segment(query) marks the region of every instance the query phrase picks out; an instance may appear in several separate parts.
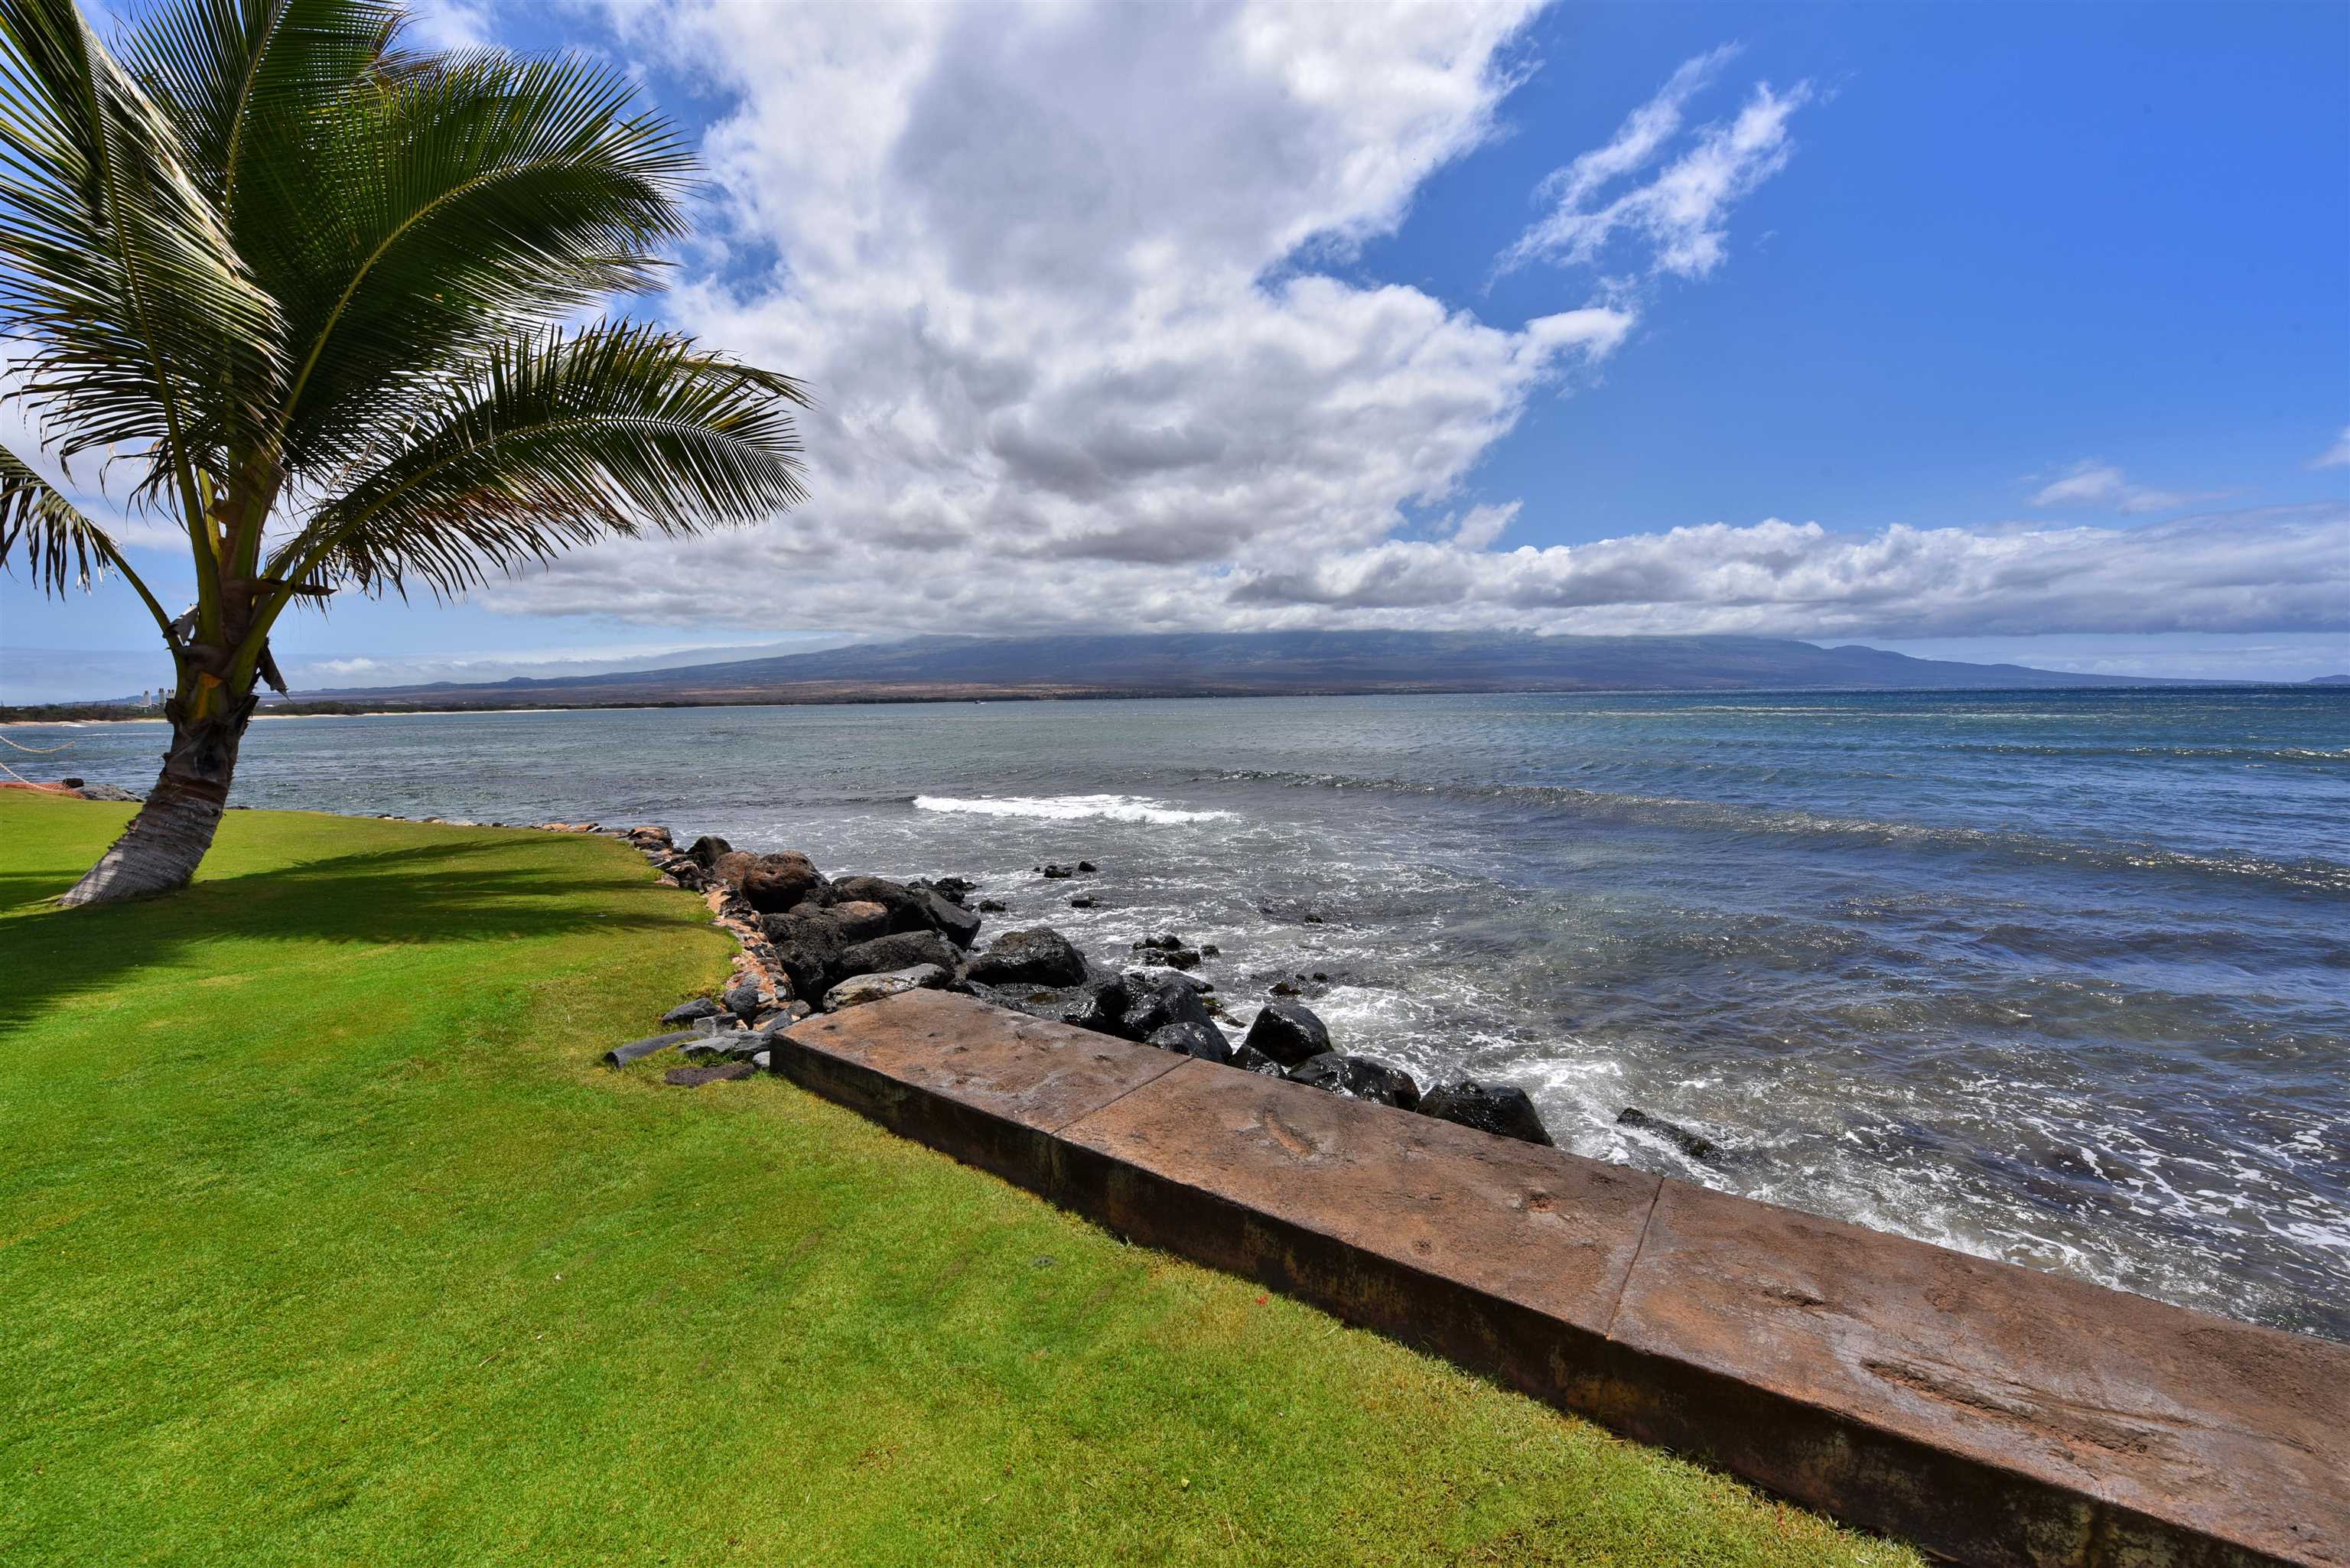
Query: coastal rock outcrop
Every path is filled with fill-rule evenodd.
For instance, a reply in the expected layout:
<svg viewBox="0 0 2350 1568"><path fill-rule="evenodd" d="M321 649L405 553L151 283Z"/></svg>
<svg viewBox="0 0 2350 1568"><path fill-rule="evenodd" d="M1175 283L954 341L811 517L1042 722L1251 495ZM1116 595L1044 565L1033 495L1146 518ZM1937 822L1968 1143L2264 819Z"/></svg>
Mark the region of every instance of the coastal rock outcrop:
<svg viewBox="0 0 2350 1568"><path fill-rule="evenodd" d="M1310 1009L1295 1002L1275 1001L1262 1008L1244 1036L1243 1044L1286 1067L1297 1066L1333 1049L1325 1022Z"/></svg>
<svg viewBox="0 0 2350 1568"><path fill-rule="evenodd" d="M819 911L841 934L845 941L855 942L889 934L892 929L892 912L879 902L857 899L845 902L837 902Z"/></svg>
<svg viewBox="0 0 2350 1568"><path fill-rule="evenodd" d="M972 981L986 984L1057 987L1079 985L1089 974L1083 956L1064 936L1047 926L1006 932L995 940L986 950L970 959L967 973Z"/></svg>
<svg viewBox="0 0 2350 1568"><path fill-rule="evenodd" d="M1473 1080L1463 1080L1430 1090L1422 1096L1419 1108L1422 1114L1498 1136L1544 1146L1554 1146L1553 1139L1528 1096L1515 1086L1481 1084Z"/></svg>
<svg viewBox="0 0 2350 1568"><path fill-rule="evenodd" d="M1251 1072L1272 1076L1283 1076L1284 1070L1280 1063L1243 1042L1234 1048L1229 1064Z"/></svg>
<svg viewBox="0 0 2350 1568"><path fill-rule="evenodd" d="M1144 1044L1221 1064L1231 1061L1232 1048L1228 1039L1212 1024L1186 1020L1167 1024L1147 1034Z"/></svg>
<svg viewBox="0 0 2350 1568"><path fill-rule="evenodd" d="M969 992L983 1001L1033 1016L1109 1034L1124 1035L1123 1018L1128 1002L1121 980L1089 979L1082 984L1056 987L1014 984L972 983Z"/></svg>
<svg viewBox="0 0 2350 1568"><path fill-rule="evenodd" d="M858 874L827 879L807 857L789 851L752 856L707 835L680 854L666 828L610 829L681 886L702 886L718 924L733 931L744 947L735 980L717 997L692 998L662 1016L671 1032L615 1048L605 1058L614 1066L678 1044L694 1057L744 1066L768 1057L776 1031L810 1013L809 997L833 1012L918 989L955 989L1014 1011L1455 1123L1502 1137L1553 1147L1553 1137L1523 1090L1462 1078L1423 1093L1410 1074L1390 1064L1335 1050L1327 1023L1295 996L1330 982L1322 971L1278 981L1238 1043L1219 1027L1217 986L1193 971L1220 953L1216 945L1161 931L1131 943L1135 966L1114 975L1094 968L1066 936L1045 925L1008 931L976 951L983 914L1005 909L999 899L972 900L977 884L957 877L905 882ZM1704 1135L1627 1106L1617 1124L1664 1140L1692 1158L1711 1159L1719 1151ZM1095 871L1090 862L1036 867L1054 881ZM1318 909L1283 911L1302 923L1320 923ZM1090 907L1090 893L1069 901Z"/></svg>
<svg viewBox="0 0 2350 1568"><path fill-rule="evenodd" d="M1172 1024L1191 1023L1214 1030L1213 1018L1202 1002L1200 982L1176 971L1134 971L1122 977L1122 988L1128 999L1118 1033L1137 1040L1146 1040L1153 1033Z"/></svg>
<svg viewBox="0 0 2350 1568"><path fill-rule="evenodd" d="M926 930L892 933L844 947L832 968L837 978L904 970L918 965L933 965L951 975L958 970L959 954L952 945L935 932Z"/></svg>
<svg viewBox="0 0 2350 1568"><path fill-rule="evenodd" d="M977 939L983 923L981 916L949 899L934 888L920 890L921 913L931 928L946 937L959 948L969 949Z"/></svg>
<svg viewBox="0 0 2350 1568"><path fill-rule="evenodd" d="M1703 1135L1679 1125L1651 1115L1634 1106L1622 1108L1616 1120L1617 1125L1648 1133L1672 1145L1691 1159L1712 1160L1719 1153L1718 1146Z"/></svg>
<svg viewBox="0 0 2350 1568"><path fill-rule="evenodd" d="M764 913L786 911L805 901L823 899L827 882L806 856L793 851L759 855L743 872L737 885L754 908Z"/></svg>
<svg viewBox="0 0 2350 1568"><path fill-rule="evenodd" d="M1329 1052L1315 1056L1285 1073L1290 1080L1338 1093L1353 1098L1413 1110L1419 1108L1420 1096L1415 1080L1404 1070L1369 1058Z"/></svg>
<svg viewBox="0 0 2350 1568"><path fill-rule="evenodd" d="M775 963L787 974L797 994L804 996L822 996L830 984L833 972L848 943L827 909L795 910L786 914L767 916L759 923L770 945Z"/></svg>

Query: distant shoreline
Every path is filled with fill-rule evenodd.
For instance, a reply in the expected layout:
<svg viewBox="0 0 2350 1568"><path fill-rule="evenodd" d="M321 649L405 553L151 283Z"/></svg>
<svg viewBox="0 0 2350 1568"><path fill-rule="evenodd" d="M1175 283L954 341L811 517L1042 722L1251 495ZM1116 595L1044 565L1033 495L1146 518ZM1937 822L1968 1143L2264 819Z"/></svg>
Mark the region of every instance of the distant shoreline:
<svg viewBox="0 0 2350 1568"><path fill-rule="evenodd" d="M1751 696L1839 694L1936 696L2097 692L2150 694L2216 691L2350 691L2343 683L2328 681L2179 680L2157 686L2020 685L1883 687L1857 685L1659 687L1550 687L1413 686L1334 689L1075 690L1041 691L998 689L951 691L880 689L857 692L663 700L659 701L504 704L487 702L430 708L353 708L291 703L255 711L255 719L411 717L651 711L685 709L1132 701L1224 701L1245 699L1440 696ZM99 704L0 706L0 726L58 727L166 722L160 713L104 711ZM58 711L54 718L36 711L53 706Z"/></svg>

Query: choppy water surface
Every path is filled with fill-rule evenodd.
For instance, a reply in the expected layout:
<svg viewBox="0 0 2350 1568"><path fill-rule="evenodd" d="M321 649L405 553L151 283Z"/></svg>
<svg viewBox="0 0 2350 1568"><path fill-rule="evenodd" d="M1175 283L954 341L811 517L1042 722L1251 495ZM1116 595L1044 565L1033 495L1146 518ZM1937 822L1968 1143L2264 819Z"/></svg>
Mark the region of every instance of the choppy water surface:
<svg viewBox="0 0 2350 1568"><path fill-rule="evenodd" d="M254 726L238 794L249 805L521 820L656 821L751 847L803 847L831 870L972 875L1013 908L995 926L1048 919L1102 958L1162 929L1222 947L1208 970L1240 1013L1276 978L1327 974L1316 1002L1343 1046L1404 1063L1425 1081L1468 1073L1522 1084L1575 1151L2272 1324L2350 1338L2350 692L2282 689L2230 692L1503 697L966 704L279 721ZM71 739L70 772L143 789L161 743L151 726L12 732L28 745ZM1711 1134L1725 1152L1705 1166L1612 1120L1630 1104ZM1101 909L1076 912L1031 867L1081 857L1099 862Z"/></svg>

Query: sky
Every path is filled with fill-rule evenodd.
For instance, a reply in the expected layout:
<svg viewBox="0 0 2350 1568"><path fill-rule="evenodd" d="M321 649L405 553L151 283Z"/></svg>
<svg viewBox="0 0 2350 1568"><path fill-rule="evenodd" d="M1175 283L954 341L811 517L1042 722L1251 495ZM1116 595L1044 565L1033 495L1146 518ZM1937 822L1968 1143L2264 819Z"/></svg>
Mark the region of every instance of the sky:
<svg viewBox="0 0 2350 1568"><path fill-rule="evenodd" d="M296 688L588 670L929 631L1353 627L1763 634L2082 670L2294 680L2350 668L2350 6L2311 5L935 5L446 2L421 15L415 42L586 49L624 65L700 147L712 182L667 294L623 304L812 384L810 502L754 529L692 542L613 543L478 590L461 605L343 602L276 638ZM163 679L150 624L119 583L69 604L36 600L20 577L0 581L0 697L112 696Z"/></svg>

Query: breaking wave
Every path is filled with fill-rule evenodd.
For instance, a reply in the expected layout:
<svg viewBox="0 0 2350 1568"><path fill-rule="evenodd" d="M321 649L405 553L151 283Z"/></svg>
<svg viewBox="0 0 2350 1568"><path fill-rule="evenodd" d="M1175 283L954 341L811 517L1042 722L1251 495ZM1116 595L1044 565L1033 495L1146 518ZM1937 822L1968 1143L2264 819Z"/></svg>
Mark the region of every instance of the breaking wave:
<svg viewBox="0 0 2350 1568"><path fill-rule="evenodd" d="M1022 817L1052 820L1096 820L1158 824L1187 824L1227 819L1233 814L1225 811L1185 809L1148 798L1117 794L1071 794L1035 797L956 797L917 794L912 801L918 810L1004 817Z"/></svg>

